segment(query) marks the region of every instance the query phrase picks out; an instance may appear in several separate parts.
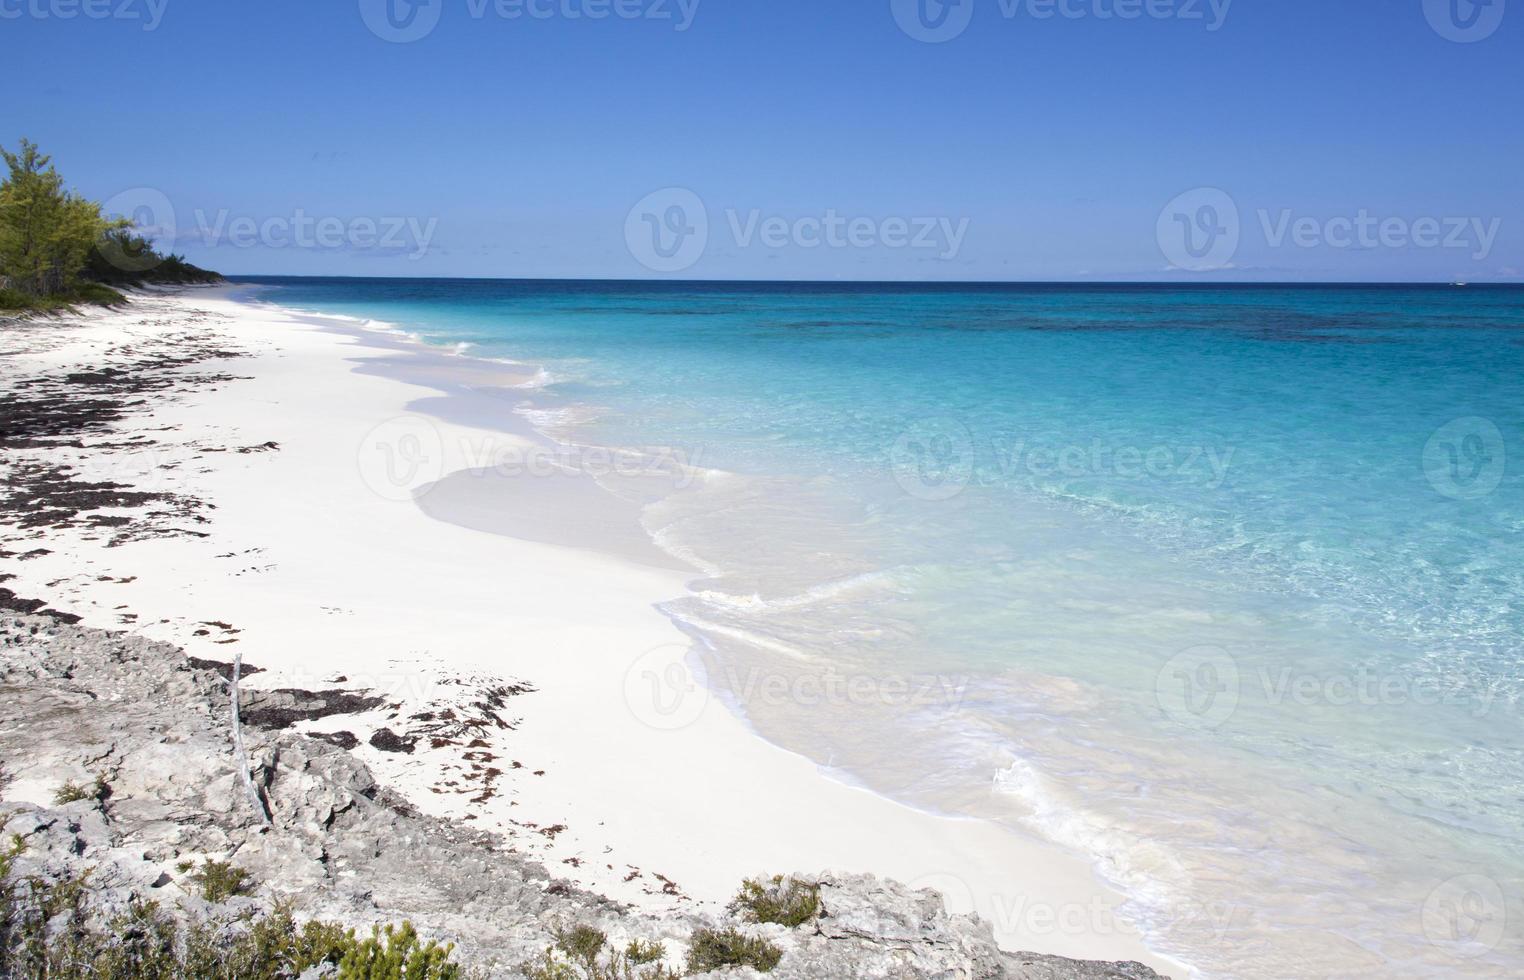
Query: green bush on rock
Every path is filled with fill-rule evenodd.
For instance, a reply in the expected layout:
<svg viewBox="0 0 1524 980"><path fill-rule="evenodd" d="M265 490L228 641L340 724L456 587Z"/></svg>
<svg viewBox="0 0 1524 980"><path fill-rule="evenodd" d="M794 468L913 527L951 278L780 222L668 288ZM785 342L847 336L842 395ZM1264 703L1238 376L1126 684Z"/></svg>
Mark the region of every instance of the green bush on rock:
<svg viewBox="0 0 1524 980"><path fill-rule="evenodd" d="M202 898L211 904L217 904L237 895L243 894L249 887L249 872L228 862L207 859L200 870L191 874L191 878L200 885ZM182 863L181 870L189 870Z"/></svg>
<svg viewBox="0 0 1524 980"><path fill-rule="evenodd" d="M750 922L779 924L789 928L796 928L812 921L820 915L821 905L818 885L806 884L793 879L775 875L768 883L754 878L744 881L740 890L729 906L730 911Z"/></svg>
<svg viewBox="0 0 1524 980"><path fill-rule="evenodd" d="M734 929L719 931L701 928L693 934L686 964L691 973L702 973L732 966L748 966L760 972L769 972L777 966L783 954L780 949L763 939L748 936Z"/></svg>
<svg viewBox="0 0 1524 980"><path fill-rule="evenodd" d="M609 951L606 934L590 926L580 925L570 929L557 931L555 946L546 950L540 959L521 968L529 980L677 980L678 975L670 971L660 962L667 953L663 943L640 940L631 941L623 952Z"/></svg>
<svg viewBox="0 0 1524 980"><path fill-rule="evenodd" d="M88 785L82 785L69 781L64 783L55 791L54 800L56 805L67 805L74 802L86 800L104 801L110 794L110 787L103 776L97 776L93 783Z"/></svg>

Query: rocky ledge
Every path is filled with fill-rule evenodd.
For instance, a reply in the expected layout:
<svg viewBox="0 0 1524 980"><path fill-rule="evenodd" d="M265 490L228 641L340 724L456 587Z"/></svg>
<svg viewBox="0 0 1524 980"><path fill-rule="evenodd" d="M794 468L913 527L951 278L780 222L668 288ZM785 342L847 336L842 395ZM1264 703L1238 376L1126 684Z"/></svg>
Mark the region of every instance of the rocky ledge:
<svg viewBox="0 0 1524 980"><path fill-rule="evenodd" d="M474 975L520 977L576 929L597 930L614 950L636 941L662 945L675 976L696 934L733 929L782 953L770 975L779 978L1007 978L1147 980L1158 975L1137 963L1091 963L999 951L989 926L972 916L948 915L939 896L868 876L825 874L795 878L819 903L806 922L795 927L685 912L644 913L568 886L497 837L419 815L386 789L343 746L282 730L245 727L243 734L255 795L245 785L232 733L229 672L221 665L189 660L180 649L134 636L85 628L46 615L0 614L0 819L7 839L19 838L11 880L74 881L87 869L91 917L99 922L148 899L184 924L258 913L288 901L299 919L321 919L367 930L374 924L409 920L424 937L455 945L454 959ZM247 871L247 884L211 903L192 868L211 859ZM723 968L731 976L755 976L751 966Z"/></svg>

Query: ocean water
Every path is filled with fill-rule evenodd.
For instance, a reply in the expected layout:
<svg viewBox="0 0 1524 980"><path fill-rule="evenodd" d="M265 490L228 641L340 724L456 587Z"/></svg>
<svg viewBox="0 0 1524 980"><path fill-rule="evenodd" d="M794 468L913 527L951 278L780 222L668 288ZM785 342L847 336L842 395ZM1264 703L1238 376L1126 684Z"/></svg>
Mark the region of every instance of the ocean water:
<svg viewBox="0 0 1524 980"><path fill-rule="evenodd" d="M1210 977L1524 976L1524 289L1500 287L963 286L260 279L262 300L376 321L473 354L539 364L537 384L512 394L520 414L568 445L626 447L689 467L679 490L641 498L644 531L698 571L662 608L695 641L694 670L761 734L848 779L920 807L1002 821L1081 852L1129 899L1123 913L1155 947ZM1105 928L1094 910L1058 910L1059 925L1032 920L1025 896L974 896L986 917L1029 928Z"/></svg>

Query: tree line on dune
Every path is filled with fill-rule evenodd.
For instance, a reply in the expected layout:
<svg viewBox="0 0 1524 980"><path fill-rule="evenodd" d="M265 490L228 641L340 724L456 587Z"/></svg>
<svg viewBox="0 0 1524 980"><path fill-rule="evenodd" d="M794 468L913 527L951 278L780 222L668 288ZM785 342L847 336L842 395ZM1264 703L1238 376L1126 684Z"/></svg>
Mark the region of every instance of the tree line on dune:
<svg viewBox="0 0 1524 980"><path fill-rule="evenodd" d="M0 147L7 173L0 185L0 309L49 311L80 303L110 305L127 302L120 289L153 284L194 284L221 281L221 276L188 263L181 255L159 252L151 240L137 233L129 219L105 215L100 204L69 190L50 158L34 143L23 138L16 153Z"/></svg>

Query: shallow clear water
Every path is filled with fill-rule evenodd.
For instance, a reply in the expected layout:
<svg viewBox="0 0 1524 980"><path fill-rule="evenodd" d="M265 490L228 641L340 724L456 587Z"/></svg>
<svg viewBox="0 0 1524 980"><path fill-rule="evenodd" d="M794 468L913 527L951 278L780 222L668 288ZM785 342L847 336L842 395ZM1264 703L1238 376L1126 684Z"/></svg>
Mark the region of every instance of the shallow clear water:
<svg viewBox="0 0 1524 980"><path fill-rule="evenodd" d="M560 438L582 444L657 448L703 470L702 480L645 506L644 525L662 546L705 570L664 611L699 641L708 680L766 736L874 789L925 807L1007 821L1082 851L1132 899L1126 912L1157 947L1214 976L1515 976L1524 966L1524 290L1499 287L1119 287L542 283L427 280L265 280L272 302L382 321L473 353L543 364L545 384L523 393L525 415ZM1020 896L982 896L986 916L1018 916Z"/></svg>

